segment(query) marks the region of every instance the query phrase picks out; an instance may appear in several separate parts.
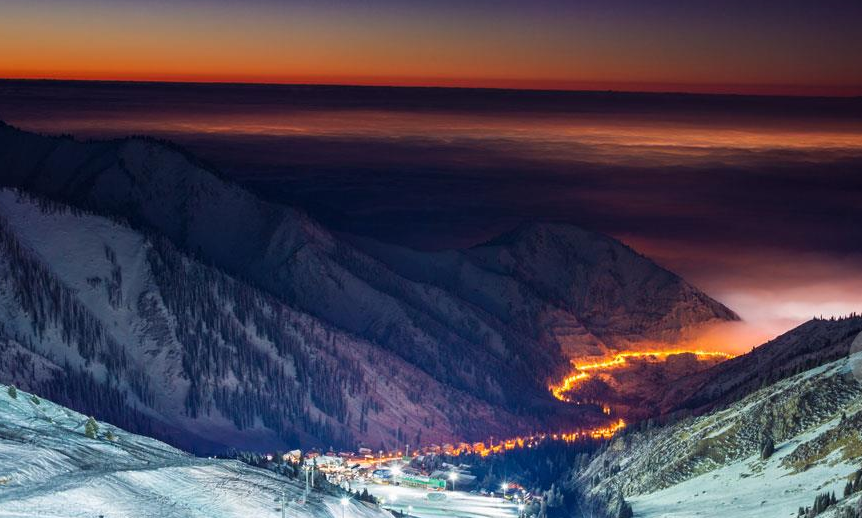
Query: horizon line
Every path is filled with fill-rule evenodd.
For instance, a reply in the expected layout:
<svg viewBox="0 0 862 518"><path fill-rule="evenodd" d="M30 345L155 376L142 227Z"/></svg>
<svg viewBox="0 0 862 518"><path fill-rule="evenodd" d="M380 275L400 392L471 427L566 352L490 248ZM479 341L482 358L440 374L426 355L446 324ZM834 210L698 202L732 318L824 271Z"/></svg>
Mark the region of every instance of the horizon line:
<svg viewBox="0 0 862 518"><path fill-rule="evenodd" d="M1 82L55 82L133 84L169 84L203 86L209 85L240 86L292 86L315 87L373 88L460 90L483 90L533 92L639 94L668 95L715 96L804 98L857 99L862 98L862 86L851 86L846 89L858 89L858 92L842 94L776 92L770 93L766 89L786 86L791 88L832 89L844 87L823 87L819 86L805 87L796 85L700 85L704 89L697 89L698 84L650 83L656 89L617 88L627 83L617 83L617 87L602 88L597 85L592 88L587 86L570 88L499 86L481 85L417 83L416 84L381 81L360 82L334 81L308 82L304 81L220 80L184 79L180 78L164 79L142 79L55 77L0 77ZM688 90L684 86L696 87ZM753 90L744 91L745 87ZM681 89L673 89L675 85Z"/></svg>

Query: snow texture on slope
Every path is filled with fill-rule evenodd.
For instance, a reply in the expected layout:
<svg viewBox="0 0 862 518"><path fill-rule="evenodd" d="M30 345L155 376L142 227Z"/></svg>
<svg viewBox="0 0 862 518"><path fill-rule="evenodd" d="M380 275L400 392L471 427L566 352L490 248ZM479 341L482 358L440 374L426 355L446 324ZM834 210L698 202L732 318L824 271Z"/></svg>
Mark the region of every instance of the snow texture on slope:
<svg viewBox="0 0 862 518"><path fill-rule="evenodd" d="M197 458L149 438L132 434L105 423L99 423L97 437L92 439L85 435L86 416L19 390L16 398L10 397L7 385L0 385L0 516L17 517L123 517L182 518L277 517L282 514L276 510L283 491L290 503L287 515L291 517L335 518L342 515L341 505L336 498L313 493L306 505L298 504L304 488L295 482L239 462ZM343 515L355 518L369 518L387 516L383 512L353 500Z"/></svg>

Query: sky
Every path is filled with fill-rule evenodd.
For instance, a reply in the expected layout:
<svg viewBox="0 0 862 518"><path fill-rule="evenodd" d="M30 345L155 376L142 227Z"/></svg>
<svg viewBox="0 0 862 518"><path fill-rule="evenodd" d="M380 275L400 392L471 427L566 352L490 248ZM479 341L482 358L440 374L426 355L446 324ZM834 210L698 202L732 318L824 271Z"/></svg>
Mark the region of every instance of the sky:
<svg viewBox="0 0 862 518"><path fill-rule="evenodd" d="M1 0L0 5L0 78L41 78L455 86L478 87L758 93L769 94L862 95L862 3L855 0L640 1L510 0L370 0L366 1L210 0Z"/></svg>
<svg viewBox="0 0 862 518"><path fill-rule="evenodd" d="M273 201L302 208L335 231L428 250L473 246L528 221L558 221L611 235L681 276L740 314L745 321L732 338L735 351L745 350L816 316L842 316L862 309L862 99L513 91L497 90L34 82L0 82L0 119L22 128L49 134L65 133L94 138L146 134L177 142L233 179Z"/></svg>

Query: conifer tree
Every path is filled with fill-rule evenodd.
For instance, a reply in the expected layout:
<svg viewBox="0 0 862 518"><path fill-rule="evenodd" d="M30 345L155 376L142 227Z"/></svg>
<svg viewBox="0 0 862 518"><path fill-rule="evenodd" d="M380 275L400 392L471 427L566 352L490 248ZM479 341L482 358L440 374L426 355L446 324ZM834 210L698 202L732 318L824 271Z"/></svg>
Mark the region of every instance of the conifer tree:
<svg viewBox="0 0 862 518"><path fill-rule="evenodd" d="M93 417L89 417L85 425L85 435L89 438L96 439L98 431L98 425Z"/></svg>
<svg viewBox="0 0 862 518"><path fill-rule="evenodd" d="M766 436L761 444L761 459L765 460L771 457L774 452L774 442L771 436Z"/></svg>

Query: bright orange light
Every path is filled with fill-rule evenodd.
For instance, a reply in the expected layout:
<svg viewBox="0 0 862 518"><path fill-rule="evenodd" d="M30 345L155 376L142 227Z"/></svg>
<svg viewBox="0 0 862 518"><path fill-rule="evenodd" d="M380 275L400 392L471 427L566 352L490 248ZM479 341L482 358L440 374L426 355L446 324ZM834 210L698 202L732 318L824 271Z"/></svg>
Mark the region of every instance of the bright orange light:
<svg viewBox="0 0 862 518"><path fill-rule="evenodd" d="M563 401L571 401L564 394L570 391L578 381L589 378L589 374L585 372L578 372L566 378L558 385L551 385L549 388L556 399Z"/></svg>
<svg viewBox="0 0 862 518"><path fill-rule="evenodd" d="M626 364L628 358L654 358L658 360L665 360L668 356L683 354L693 354L700 358L719 357L726 359L734 358L734 355L727 352L696 350L673 349L675 350L649 351L629 351L616 354L612 359L604 361L578 365L575 366L575 372L565 378L558 384L549 385L549 389L554 397L560 401L571 402L571 398L565 395L574 388L577 383L590 377L589 371L610 370Z"/></svg>

